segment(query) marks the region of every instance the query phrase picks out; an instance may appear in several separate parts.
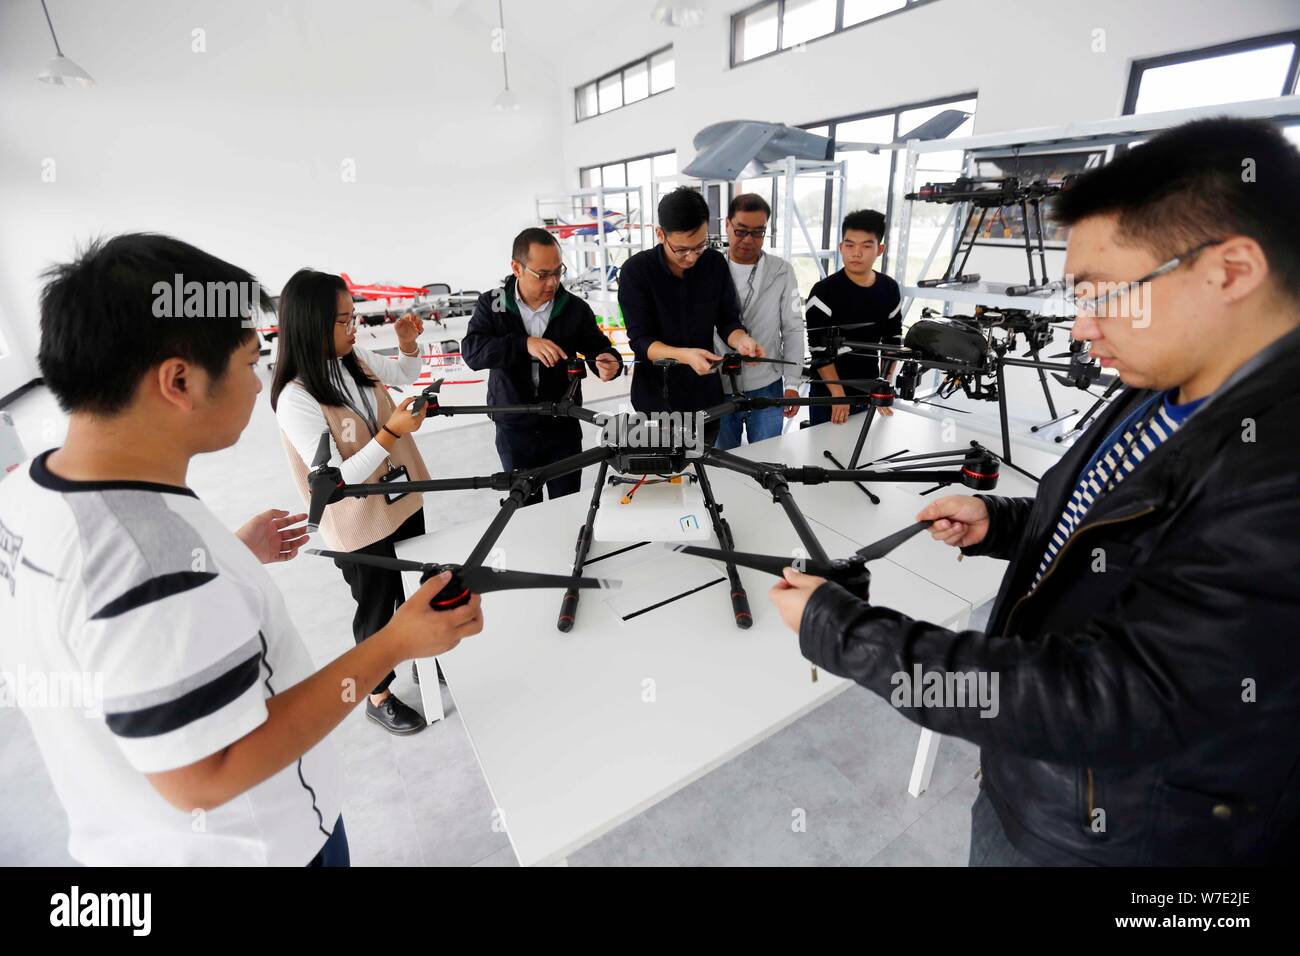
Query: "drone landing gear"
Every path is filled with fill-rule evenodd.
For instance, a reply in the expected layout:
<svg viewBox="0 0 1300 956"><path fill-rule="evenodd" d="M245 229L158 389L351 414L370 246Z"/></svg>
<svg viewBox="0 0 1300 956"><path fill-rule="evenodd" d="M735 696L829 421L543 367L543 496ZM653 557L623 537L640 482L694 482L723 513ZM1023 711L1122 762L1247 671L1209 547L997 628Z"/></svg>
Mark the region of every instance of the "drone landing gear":
<svg viewBox="0 0 1300 956"><path fill-rule="evenodd" d="M575 558L571 575L576 579L581 576L593 537L593 530L608 470L608 461L600 463L593 494L585 522L579 529L575 550ZM575 622L579 593L578 588L570 587L563 596L560 611L557 621L557 628L563 633L571 630Z"/></svg>
<svg viewBox="0 0 1300 956"><path fill-rule="evenodd" d="M1036 369L1038 378L1048 407L1049 419L1031 426L1030 429L1031 433L1036 433L1044 428L1059 423L1078 413L1079 409L1073 409L1063 414L1058 414L1050 389L1045 370L1041 367ZM1041 362L1040 351L1036 347L1030 352L1033 362Z"/></svg>
<svg viewBox="0 0 1300 956"><path fill-rule="evenodd" d="M720 549L726 552L734 552L735 548L734 542L728 522L721 515L721 506L717 504L703 466L696 460L694 467ZM743 630L752 627L753 620L746 592L740 580L735 564L728 561L725 565L731 589L730 593L736 625Z"/></svg>
<svg viewBox="0 0 1300 956"><path fill-rule="evenodd" d="M1102 407L1122 385L1121 379L1116 377L1106 388L1102 395L1096 401L1080 418L1074 426L1055 437L1054 441L1061 444L1071 435L1081 432Z"/></svg>

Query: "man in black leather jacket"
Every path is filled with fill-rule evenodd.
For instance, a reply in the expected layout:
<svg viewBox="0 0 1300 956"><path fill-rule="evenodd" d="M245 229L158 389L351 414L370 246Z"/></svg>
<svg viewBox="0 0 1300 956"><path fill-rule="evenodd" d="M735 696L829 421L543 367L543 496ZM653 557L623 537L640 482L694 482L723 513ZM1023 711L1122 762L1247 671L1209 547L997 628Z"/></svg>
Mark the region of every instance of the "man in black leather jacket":
<svg viewBox="0 0 1300 956"><path fill-rule="evenodd" d="M997 675L998 707L926 706L906 697L902 715L925 727L971 740L981 747L982 792L973 809L972 864L1227 865L1292 860L1300 840L1300 375L1300 154L1269 123L1214 118L1168 131L1084 177L1058 197L1056 216L1071 228L1066 265L1080 309L1072 333L1128 386L1041 482L1036 498L950 496L932 503L917 517L935 520L931 534L965 553L1009 560L986 631L950 631L870 603L834 584L789 570L770 595L810 661L890 699L902 673Z"/></svg>

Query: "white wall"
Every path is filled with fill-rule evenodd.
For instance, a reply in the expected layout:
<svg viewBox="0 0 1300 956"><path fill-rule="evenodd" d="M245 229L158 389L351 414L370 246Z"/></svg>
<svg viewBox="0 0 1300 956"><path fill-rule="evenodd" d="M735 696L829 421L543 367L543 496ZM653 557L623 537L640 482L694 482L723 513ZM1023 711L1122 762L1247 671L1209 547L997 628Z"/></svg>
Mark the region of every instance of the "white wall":
<svg viewBox="0 0 1300 956"><path fill-rule="evenodd" d="M500 60L489 49L497 5L491 0L229 0L225 2L50 0L64 50L100 81L90 91L50 87L33 80L52 50L37 0L0 1L0 329L14 354L0 361L0 395L35 372L37 273L91 235L141 228L170 232L244 265L275 290L301 264L348 272L358 279L390 278L483 287L505 272L510 236L534 217L533 195L575 186L578 167L671 148L688 162L694 133L717 119L746 118L801 123L967 92L979 92L976 133L1114 116L1120 111L1132 59L1296 27L1300 8L1289 0L940 0L734 70L728 67L730 16L745 0L704 0L706 23L694 30L670 30L649 21L650 0L508 0L512 87L527 104L519 114L498 114L489 107L500 86ZM572 88L668 42L676 44L677 89L579 125L573 118ZM191 53L191 29L207 30L207 53ZM355 158L358 182L340 182L340 162ZM55 161L56 182L41 182L42 162ZM1106 51L1091 51L1096 28L1105 29Z"/></svg>
<svg viewBox="0 0 1300 956"><path fill-rule="evenodd" d="M356 280L447 281L455 287L483 288L508 271L510 239L534 218L533 196L566 186L555 114L564 96L548 61L531 54L525 37L511 37L511 80L525 108L505 115L490 105L501 87L501 63L490 47L497 4L478 0L315 0L311 3L48 0L63 51L93 75L99 85L86 91L39 84L34 77L54 51L38 0L5 0L0 5L0 321L14 356L0 360L0 396L36 374L38 272L92 235L145 229L173 234L248 268L274 291L301 265L350 273ZM207 53L191 52L192 29L206 29ZM356 183L341 182L341 162L355 159ZM43 162L54 160L55 182L41 182Z"/></svg>
<svg viewBox="0 0 1300 956"><path fill-rule="evenodd" d="M694 156L691 137L708 123L731 119L752 119L799 124L974 91L979 95L975 132L982 133L1111 117L1121 113L1131 60L1300 27L1300 5L1292 0L940 0L807 44L802 52L790 51L732 69L728 68L730 14L750 5L744 0L703 0L705 23L692 30L673 30L650 22L648 2L619 3L621 29L604 31L594 54L562 63L561 77L570 99L561 105L566 173L574 185L579 167L675 147L681 166ZM678 61L675 91L575 124L571 88L671 41ZM1105 52L1092 52L1094 29L1105 30Z"/></svg>

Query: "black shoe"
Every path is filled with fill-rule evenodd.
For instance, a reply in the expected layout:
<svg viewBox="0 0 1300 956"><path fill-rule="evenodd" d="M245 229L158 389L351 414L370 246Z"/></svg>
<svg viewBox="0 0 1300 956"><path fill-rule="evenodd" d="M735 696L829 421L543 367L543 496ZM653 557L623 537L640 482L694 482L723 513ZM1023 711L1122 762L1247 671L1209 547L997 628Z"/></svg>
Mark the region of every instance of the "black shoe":
<svg viewBox="0 0 1300 956"><path fill-rule="evenodd" d="M378 723L391 733L397 735L408 735L416 733L424 729L426 725L424 718L415 710L391 694L377 707L367 698L365 709L367 718Z"/></svg>

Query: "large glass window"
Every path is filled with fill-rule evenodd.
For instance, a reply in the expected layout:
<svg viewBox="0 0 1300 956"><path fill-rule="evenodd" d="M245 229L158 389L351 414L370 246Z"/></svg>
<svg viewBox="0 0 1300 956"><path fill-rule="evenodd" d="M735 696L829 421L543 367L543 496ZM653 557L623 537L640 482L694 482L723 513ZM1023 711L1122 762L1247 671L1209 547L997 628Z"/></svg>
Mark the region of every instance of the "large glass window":
<svg viewBox="0 0 1300 956"><path fill-rule="evenodd" d="M576 92L576 111L577 119L581 120L599 114L597 84L593 82L578 88Z"/></svg>
<svg viewBox="0 0 1300 956"><path fill-rule="evenodd" d="M733 64L750 60L775 52L778 46L779 3L775 0L737 15L733 19Z"/></svg>
<svg viewBox="0 0 1300 956"><path fill-rule="evenodd" d="M902 8L907 5L907 0L844 0L843 27L848 27L864 22Z"/></svg>
<svg viewBox="0 0 1300 956"><path fill-rule="evenodd" d="M648 206L652 201L652 181L677 175L677 164L675 150L636 157L581 169L579 175L580 188L625 186L640 187L640 206ZM654 244L652 217L648 208L639 208L636 193L617 193L606 197L606 207L625 217L626 228L615 239L627 239L637 232L642 243L647 246ZM620 262L627 257L621 251L611 250L611 261ZM658 185L660 195L674 187L661 181Z"/></svg>
<svg viewBox="0 0 1300 956"><path fill-rule="evenodd" d="M649 65L645 60L623 70L624 105L633 103L645 98L649 95Z"/></svg>
<svg viewBox="0 0 1300 956"><path fill-rule="evenodd" d="M781 47L785 49L834 32L836 27L837 0L784 0Z"/></svg>
<svg viewBox="0 0 1300 956"><path fill-rule="evenodd" d="M600 80L598 84L599 98L599 113L606 113L623 105L622 92L622 83L621 74L616 74Z"/></svg>
<svg viewBox="0 0 1300 956"><path fill-rule="evenodd" d="M652 55L649 60L650 78L650 90L651 96L675 87L675 62L672 49L668 49L659 53Z"/></svg>
<svg viewBox="0 0 1300 956"><path fill-rule="evenodd" d="M1300 61L1300 31L1291 31L1202 49L1137 61L1133 64L1124 112L1128 114L1156 112L1288 95L1297 92L1297 74Z"/></svg>
<svg viewBox="0 0 1300 956"><path fill-rule="evenodd" d="M898 268L891 257L898 239L898 213L901 208L903 170L900 153L894 149L871 153L864 150L836 149L835 159L846 163L846 189L841 213L871 208L885 213L889 233L878 269L896 277ZM955 109L972 114L950 137L962 137L972 135L976 100L974 96L917 106L902 107L842 118L817 126L804 127L811 132L832 137L838 143L893 143L945 109ZM802 293L806 295L819 275L807 238L798 224L784 222L784 183L779 177L740 181L736 191L757 192L769 200L774 210L767 245L779 253L784 247L784 230L789 228L793 263ZM795 204L814 243L821 249L831 249L838 233L836 218L842 207L834 178L821 182L811 177L796 178ZM909 275L916 276L933 239L941 227L948 207L919 203L912 206L913 231L909 249ZM960 172L964 155L958 150L923 153L916 175L918 183L954 180Z"/></svg>
<svg viewBox="0 0 1300 956"><path fill-rule="evenodd" d="M673 88L675 84L675 64L672 46L661 49L575 88L575 120L580 121L629 105Z"/></svg>
<svg viewBox="0 0 1300 956"><path fill-rule="evenodd" d="M856 26L909 7L927 3L932 0L763 0L732 15L731 63L733 67Z"/></svg>

